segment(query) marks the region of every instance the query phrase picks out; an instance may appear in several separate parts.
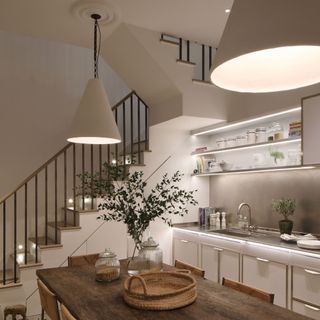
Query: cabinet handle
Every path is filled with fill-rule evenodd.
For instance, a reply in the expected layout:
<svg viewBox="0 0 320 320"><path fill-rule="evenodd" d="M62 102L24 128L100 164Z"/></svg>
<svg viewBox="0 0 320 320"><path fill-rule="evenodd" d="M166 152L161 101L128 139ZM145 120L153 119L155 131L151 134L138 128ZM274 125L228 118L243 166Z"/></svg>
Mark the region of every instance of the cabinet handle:
<svg viewBox="0 0 320 320"><path fill-rule="evenodd" d="M304 304L305 307L311 309L311 310L319 312L320 310L320 309L307 304Z"/></svg>
<svg viewBox="0 0 320 320"><path fill-rule="evenodd" d="M260 258L257 257L256 260L267 263L271 262L270 261L266 259Z"/></svg>
<svg viewBox="0 0 320 320"><path fill-rule="evenodd" d="M223 249L215 247L213 248L215 251L222 252L223 250Z"/></svg>
<svg viewBox="0 0 320 320"><path fill-rule="evenodd" d="M189 241L185 240L181 240L181 242L185 243L189 243Z"/></svg>
<svg viewBox="0 0 320 320"><path fill-rule="evenodd" d="M320 272L317 272L312 270L304 269L305 272L311 274L316 275L320 275Z"/></svg>

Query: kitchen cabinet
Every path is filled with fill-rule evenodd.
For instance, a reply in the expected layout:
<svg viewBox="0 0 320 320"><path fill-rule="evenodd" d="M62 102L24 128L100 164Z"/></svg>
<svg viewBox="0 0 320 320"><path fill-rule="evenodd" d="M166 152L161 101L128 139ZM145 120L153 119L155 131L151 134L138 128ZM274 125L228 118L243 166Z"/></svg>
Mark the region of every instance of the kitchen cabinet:
<svg viewBox="0 0 320 320"><path fill-rule="evenodd" d="M240 259L240 254L236 252L219 247L205 244L200 244L201 252L201 260L200 267L204 269L206 278L215 282L222 283L222 277L238 281L239 281Z"/></svg>
<svg viewBox="0 0 320 320"><path fill-rule="evenodd" d="M305 316L309 317L313 319L320 320L320 307L316 307L306 303L298 301L293 300L292 309L292 311L296 312Z"/></svg>
<svg viewBox="0 0 320 320"><path fill-rule="evenodd" d="M194 266L198 266L198 245L196 242L184 239L174 238L173 241L173 256L174 260L179 260Z"/></svg>
<svg viewBox="0 0 320 320"><path fill-rule="evenodd" d="M302 100L302 107L303 129L303 165L311 165L320 164L320 128L319 124L320 114L320 95L316 95L316 96L304 98Z"/></svg>
<svg viewBox="0 0 320 320"><path fill-rule="evenodd" d="M302 302L306 304L310 304L316 307L320 310L320 270L311 269L307 268L303 268L294 266L292 269L292 298ZM319 316L320 319L320 313Z"/></svg>
<svg viewBox="0 0 320 320"><path fill-rule="evenodd" d="M287 272L288 268L287 265L280 263L271 261L262 257L243 255L242 270L242 275L243 283L248 285L262 290L271 293L275 294L274 304L278 305L282 307L287 307Z"/></svg>

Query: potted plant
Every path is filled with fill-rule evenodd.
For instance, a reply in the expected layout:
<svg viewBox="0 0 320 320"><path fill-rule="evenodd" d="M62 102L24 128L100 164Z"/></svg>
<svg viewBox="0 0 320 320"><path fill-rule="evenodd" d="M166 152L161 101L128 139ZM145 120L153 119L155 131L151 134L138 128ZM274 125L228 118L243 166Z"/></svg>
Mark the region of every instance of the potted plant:
<svg viewBox="0 0 320 320"><path fill-rule="evenodd" d="M187 205L196 205L197 203L194 197L196 190L188 191L180 188L178 184L181 180L183 175L178 171L171 176L164 174L160 180L153 188L149 189L147 181L143 179L143 172L135 172L127 174L126 168L118 166L116 167L105 163L101 174L95 173L92 175L85 173L85 179L80 180L88 187L93 188L95 195L101 197L101 202L98 206L99 210L106 210L98 219L109 221L120 221L126 224L128 233L132 238L135 244L134 250L131 259L134 259L136 251L141 249L141 245L144 233L153 220L160 219L171 227L171 215L183 216L188 213ZM78 188L82 189L82 185Z"/></svg>
<svg viewBox="0 0 320 320"><path fill-rule="evenodd" d="M281 160L285 159L284 158L284 153L280 151L276 150L270 150L270 155L273 159L275 165L277 166L281 164Z"/></svg>
<svg viewBox="0 0 320 320"><path fill-rule="evenodd" d="M281 234L285 233L287 234L291 234L293 227L293 221L288 219L289 216L294 214L295 209L296 207L296 203L294 199L288 198L280 198L282 199L274 200L272 202L272 208L277 212L282 215L285 218L279 221L279 226L280 232Z"/></svg>

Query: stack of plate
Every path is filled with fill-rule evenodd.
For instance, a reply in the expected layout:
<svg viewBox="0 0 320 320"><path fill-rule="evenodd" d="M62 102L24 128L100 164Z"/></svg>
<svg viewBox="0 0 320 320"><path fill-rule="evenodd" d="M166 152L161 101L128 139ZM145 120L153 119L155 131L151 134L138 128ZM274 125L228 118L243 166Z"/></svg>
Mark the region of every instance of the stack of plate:
<svg viewBox="0 0 320 320"><path fill-rule="evenodd" d="M298 247L306 249L320 250L320 241L318 240L298 240L297 243Z"/></svg>

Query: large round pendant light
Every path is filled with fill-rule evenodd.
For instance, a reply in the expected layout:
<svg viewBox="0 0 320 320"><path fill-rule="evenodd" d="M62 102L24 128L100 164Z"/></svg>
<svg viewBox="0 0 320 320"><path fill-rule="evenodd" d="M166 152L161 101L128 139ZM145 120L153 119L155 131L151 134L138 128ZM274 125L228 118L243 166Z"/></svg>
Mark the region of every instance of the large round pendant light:
<svg viewBox="0 0 320 320"><path fill-rule="evenodd" d="M273 92L294 89L314 84L320 82L320 24L319 20L320 0L235 0L215 57L211 71L211 81L216 85L222 88L239 92Z"/></svg>
<svg viewBox="0 0 320 320"><path fill-rule="evenodd" d="M99 50L97 50L97 31L100 31L98 23L99 15L93 13L92 17L94 20L94 79L90 79L88 83L73 121L68 140L69 142L85 144L112 144L121 142L121 137L112 112L110 104L102 83L98 77L98 66ZM99 49L100 47L100 40L99 42Z"/></svg>

